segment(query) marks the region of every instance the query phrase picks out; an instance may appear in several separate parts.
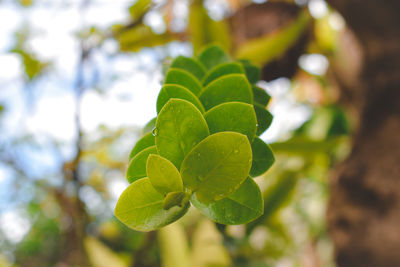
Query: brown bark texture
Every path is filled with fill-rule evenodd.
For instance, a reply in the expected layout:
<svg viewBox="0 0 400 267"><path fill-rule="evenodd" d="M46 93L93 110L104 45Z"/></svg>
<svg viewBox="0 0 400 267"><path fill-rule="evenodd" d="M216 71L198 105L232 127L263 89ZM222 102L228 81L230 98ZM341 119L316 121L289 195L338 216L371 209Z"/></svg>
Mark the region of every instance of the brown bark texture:
<svg viewBox="0 0 400 267"><path fill-rule="evenodd" d="M331 182L331 196L328 209L328 220L330 232L335 248L336 261L339 267L366 267L370 266L379 267L400 267L400 14L400 1L394 0L381 1L375 0L362 1L358 0L329 0L330 5L340 12L358 40L363 53L363 64L356 83L346 84L346 93L352 95L353 106L357 115L359 123L353 139L353 147L349 156L334 172Z"/></svg>

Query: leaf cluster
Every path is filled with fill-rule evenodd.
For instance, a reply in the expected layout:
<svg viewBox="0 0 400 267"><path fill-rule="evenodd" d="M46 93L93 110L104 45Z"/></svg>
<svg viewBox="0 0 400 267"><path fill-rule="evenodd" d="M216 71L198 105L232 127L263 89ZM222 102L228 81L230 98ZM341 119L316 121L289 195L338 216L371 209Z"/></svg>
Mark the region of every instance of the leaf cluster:
<svg viewBox="0 0 400 267"><path fill-rule="evenodd" d="M268 128L272 120L272 116L265 107L271 98L265 91L255 85L260 75L260 69L247 61L233 61L218 45L212 45L202 50L195 58L179 56L172 63L166 74L164 82L157 99L157 117L151 120L145 127L146 132L133 148L130 154L130 160L126 178L131 183L121 196L115 208L115 215L130 228L141 231L149 231L160 228L177 220L186 213L191 203L205 215L218 223L227 224L242 224L253 220L263 214L263 201L260 189L252 178L260 175L267 171L274 162L274 157L268 145L258 137Z"/></svg>

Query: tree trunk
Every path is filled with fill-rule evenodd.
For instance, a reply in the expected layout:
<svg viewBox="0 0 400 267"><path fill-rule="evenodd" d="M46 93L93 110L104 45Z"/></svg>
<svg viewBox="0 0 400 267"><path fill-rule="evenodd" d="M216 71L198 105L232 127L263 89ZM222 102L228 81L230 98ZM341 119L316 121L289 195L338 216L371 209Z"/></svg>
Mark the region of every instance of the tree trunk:
<svg viewBox="0 0 400 267"><path fill-rule="evenodd" d="M400 106L400 1L394 0L381 1L375 0L362 1L358 0L329 0L329 3L341 13L359 41L363 52L363 65L358 82L349 88L358 99L354 99L355 107L359 118L359 123L354 138L352 151L348 158L336 169L331 181L331 197L328 209L328 219L331 236L333 240L336 252L336 261L339 267L366 267L370 266L379 267L400 267Z"/></svg>

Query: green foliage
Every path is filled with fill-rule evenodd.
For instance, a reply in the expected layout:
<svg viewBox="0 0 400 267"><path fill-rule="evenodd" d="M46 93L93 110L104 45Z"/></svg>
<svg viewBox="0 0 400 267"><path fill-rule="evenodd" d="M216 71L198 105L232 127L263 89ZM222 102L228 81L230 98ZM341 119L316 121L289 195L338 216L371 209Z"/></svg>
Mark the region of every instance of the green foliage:
<svg viewBox="0 0 400 267"><path fill-rule="evenodd" d="M261 192L259 187L251 178L247 178L237 190L226 198L212 203L206 204L199 201L194 194L191 200L192 204L197 208L205 215L215 221L222 224L243 224L253 220L263 214L263 202Z"/></svg>
<svg viewBox="0 0 400 267"><path fill-rule="evenodd" d="M155 190L148 178L144 178L136 181L130 185L128 187L122 194L116 205L115 212L116 217L122 222L134 230L143 231L151 231L166 225L180 218L186 213L189 206L188 202L184 207L178 207L176 206L166 210L163 207L164 196Z"/></svg>
<svg viewBox="0 0 400 267"><path fill-rule="evenodd" d="M265 108L270 96L258 92L255 102L252 88L260 75L260 69L247 61L233 62L218 45L211 45L200 52L197 60L184 57L179 57L172 62L157 100L157 118L152 120L145 126L144 135L132 149L130 162L127 172L127 179L132 183L121 196L115 210L116 216L130 228L142 231L150 231L166 225L180 218L185 213L190 202L208 217L221 224L240 224L249 222L261 216L264 205L259 187L251 178L262 174L269 169L274 161L274 157L268 145L261 140L257 136L266 130L271 122L272 116Z"/></svg>
<svg viewBox="0 0 400 267"><path fill-rule="evenodd" d="M192 92L193 94L198 95L202 88L202 87L198 79L193 75L187 71L185 70L172 68L167 72L164 83L167 84L175 84L180 85L186 88Z"/></svg>

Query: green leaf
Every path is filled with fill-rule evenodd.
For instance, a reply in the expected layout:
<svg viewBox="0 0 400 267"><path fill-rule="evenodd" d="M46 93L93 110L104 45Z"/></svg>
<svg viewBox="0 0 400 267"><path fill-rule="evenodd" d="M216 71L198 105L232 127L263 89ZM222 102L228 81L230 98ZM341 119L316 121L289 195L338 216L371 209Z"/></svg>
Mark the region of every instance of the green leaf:
<svg viewBox="0 0 400 267"><path fill-rule="evenodd" d="M257 131L256 135L259 136L266 130L267 130L270 125L271 125L273 117L271 113L262 106L258 104L254 104L254 107L257 118L257 125L258 123Z"/></svg>
<svg viewBox="0 0 400 267"><path fill-rule="evenodd" d="M207 204L200 202L194 193L191 199L191 203L205 215L218 223L232 225L246 223L255 219L263 214L263 201L261 192L258 186L251 178L247 178L238 189L226 198L213 203Z"/></svg>
<svg viewBox="0 0 400 267"><path fill-rule="evenodd" d="M164 197L153 188L148 178L144 178L134 182L123 192L118 201L115 210L115 216L122 222L133 230L144 231L151 231L169 224L177 220L185 214L189 207L189 202L183 207L173 207L167 210L163 209L162 205Z"/></svg>
<svg viewBox="0 0 400 267"><path fill-rule="evenodd" d="M146 148L134 156L131 160L128 167L126 175L128 181L131 183L141 178L146 177L146 165L147 159L150 154L157 154L157 151L156 146L151 146Z"/></svg>
<svg viewBox="0 0 400 267"><path fill-rule="evenodd" d="M248 176L251 166L252 156L251 147L247 137L239 133L233 132L221 132L209 136L202 141L188 154L184 160L180 171L184 186L195 192L197 197L201 202L208 203L219 200L226 197L237 189Z"/></svg>
<svg viewBox="0 0 400 267"><path fill-rule="evenodd" d="M145 47L152 47L162 45L174 40L176 36L170 32L159 34L154 33L150 27L146 25L141 24L137 26L132 28L125 28L118 26L114 27L115 36L117 41L119 42L119 47L121 51L125 51L136 52L140 50Z"/></svg>
<svg viewBox="0 0 400 267"><path fill-rule="evenodd" d="M261 76L261 70L258 66L251 64L251 62L247 60L239 60L243 66L246 76L251 84L253 84L259 81Z"/></svg>
<svg viewBox="0 0 400 267"><path fill-rule="evenodd" d="M222 63L229 62L231 61L227 54L224 51L219 45L210 45L203 49L197 56L197 57L202 64L208 69L210 69Z"/></svg>
<svg viewBox="0 0 400 267"><path fill-rule="evenodd" d="M252 148L253 160L252 166L250 172L250 176L252 177L256 177L261 175L267 171L273 164L275 160L274 156L270 148L264 141L257 137L256 137L251 145Z"/></svg>
<svg viewBox="0 0 400 267"><path fill-rule="evenodd" d="M152 134L151 132L146 134L143 137L137 141L135 145L132 149L129 156L129 160L130 160L137 154L144 149L155 145L155 138Z"/></svg>
<svg viewBox="0 0 400 267"><path fill-rule="evenodd" d="M174 98L183 99L188 101L195 105L202 113L205 113L204 108L199 100L196 95L195 95L190 91L184 87L176 84L168 84L163 86L158 96L157 101L157 113L159 113L164 105L168 102L169 99Z"/></svg>
<svg viewBox="0 0 400 267"><path fill-rule="evenodd" d="M192 74L193 75L200 81L202 80L206 72L206 70L202 64L195 59L182 56L178 56L171 64L170 68L175 68L184 70Z"/></svg>
<svg viewBox="0 0 400 267"><path fill-rule="evenodd" d="M157 117L156 119L156 117L152 119L143 127L142 133L144 134L148 134L146 133L152 132L152 131L155 127Z"/></svg>
<svg viewBox="0 0 400 267"><path fill-rule="evenodd" d="M182 206L186 205L189 199L187 194L181 191L177 192L169 192L166 196L163 202L163 209L165 209L167 210L175 206L184 207Z"/></svg>
<svg viewBox="0 0 400 267"><path fill-rule="evenodd" d="M177 84L182 86L186 88L192 92L193 94L198 95L201 90L202 90L202 86L196 77L194 76L190 73L186 71L180 69L170 68L167 73L165 79L164 83L167 84Z"/></svg>
<svg viewBox="0 0 400 267"><path fill-rule="evenodd" d="M207 110L215 106L225 102L234 102L234 101L247 103L252 104L253 95L251 90L250 85L246 78L244 74L230 74L219 78L212 82L206 87L203 90L200 94L199 97L205 108Z"/></svg>
<svg viewBox="0 0 400 267"><path fill-rule="evenodd" d="M244 74L245 72L241 64L234 62L230 62L226 63L223 63L216 66L209 71L204 78L202 82L204 87L205 86L207 85L211 82L222 76L235 73L240 74Z"/></svg>
<svg viewBox="0 0 400 267"><path fill-rule="evenodd" d="M150 9L152 4L152 0L138 0L130 7L129 8L129 12L131 16L135 21L139 19Z"/></svg>
<svg viewBox="0 0 400 267"><path fill-rule="evenodd" d="M183 186L181 177L179 172L175 166L171 162L164 158L158 155L152 154L147 158L146 171L147 169L147 176L155 189L159 192L164 195L168 194L170 192L179 191L183 191Z"/></svg>
<svg viewBox="0 0 400 267"><path fill-rule="evenodd" d="M282 56L289 48L293 46L307 28L310 20L310 16L305 12L301 12L298 18L283 29L275 32L275 33L266 35L266 36L250 40L239 46L236 52L236 57L239 58L247 59L251 61L260 65L265 65L269 62Z"/></svg>
<svg viewBox="0 0 400 267"><path fill-rule="evenodd" d="M228 131L232 131L241 133L247 136L251 143L256 133L257 127L257 120L255 112L253 106L250 104L238 102L227 102L214 107L205 113L204 116L206 120L211 134L219 132Z"/></svg>
<svg viewBox="0 0 400 267"><path fill-rule="evenodd" d="M177 99L170 99L160 112L157 119L155 132L156 136L155 138L158 154L168 159L178 168L179 168L184 157L191 151L194 146L209 135L209 130L206 121L198 109L191 103L185 100Z"/></svg>
<svg viewBox="0 0 400 267"><path fill-rule="evenodd" d="M254 98L254 103L260 104L261 106L266 107L268 104L271 98L271 96L263 89L255 85L252 85L253 96Z"/></svg>

